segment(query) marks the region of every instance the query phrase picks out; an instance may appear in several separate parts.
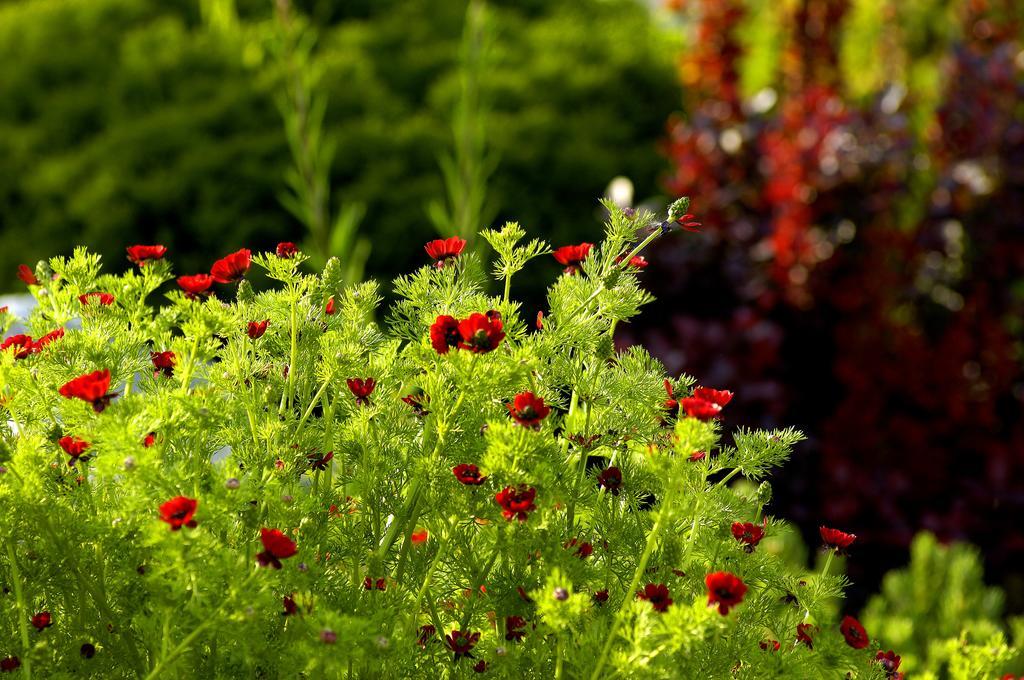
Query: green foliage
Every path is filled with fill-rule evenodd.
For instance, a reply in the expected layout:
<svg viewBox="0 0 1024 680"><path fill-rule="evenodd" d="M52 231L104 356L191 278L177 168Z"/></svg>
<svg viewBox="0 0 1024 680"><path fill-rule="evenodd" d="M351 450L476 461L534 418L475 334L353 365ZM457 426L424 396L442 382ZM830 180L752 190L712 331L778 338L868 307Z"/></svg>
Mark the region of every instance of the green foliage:
<svg viewBox="0 0 1024 680"><path fill-rule="evenodd" d="M751 483L785 460L799 433L724 432L718 421L689 417L685 406L665 405L664 368L641 348L616 353L606 341L615 324L626 321L647 298L620 254L636 251L662 233L653 215L612 210L604 242L596 245L579 274L563 274L549 287L549 314L540 330L529 330L514 301L486 295L481 263L471 254L419 270L395 282L401 299L384 329L374 322L381 296L374 282L340 288L340 266L332 259L321 276L300 273L303 256L284 260L266 252L252 258L276 286L258 293L247 284L205 300L165 291L161 309L149 306L172 275L168 262L154 262L120 276L101 273L97 257L80 248L70 259L54 258L34 292L41 302L27 322L35 337L74 317L80 325L28 355L0 352L0 509L1 659L14 654L36 677L468 677L474 664L485 662L492 677L883 678L871 647L854 650L839 633L835 601L846 583L842 577L795 564L786 523L765 514L771 488ZM460 331L461 349L438 344L430 329L440 315L466 316L491 310L501 313L505 336L482 352L478 333ZM69 380L98 368L113 375L105 409L58 392ZM508 273L547 244L519 246L524 231L511 225L490 236ZM716 572L733 573L748 589L728 612L710 605L706 577ZM297 543L297 555L276 554L281 569L269 568L260 529L278 529ZM159 505L179 496L196 500L195 525L175 529ZM510 402L528 390L552 409L531 423L510 415ZM769 538L748 551L730 532L735 521L764 525ZM479 634L470 659L456 659L444 636L456 631ZM462 484L452 470L463 463L480 466L481 485ZM504 494L530 488L536 495L517 509L498 502ZM78 295L99 290L116 294L111 305L81 304ZM81 438L90 446L72 466L65 437ZM636 594L660 583L672 602L645 601ZM814 649L795 641L799 622L813 627ZM53 626L30 631L32 614L49 611ZM176 357L169 373L150 361L152 351ZM672 380L678 399L691 394L692 378ZM376 380L370 394L359 394L354 378ZM254 338L246 326L267 319L266 333ZM614 491L604 475L614 468L622 474ZM96 646L93 659L79 654L83 641ZM984 663L1002 663L998 649Z"/></svg>
<svg viewBox="0 0 1024 680"><path fill-rule="evenodd" d="M173 248L182 274L199 271L208 254L242 245L269 248L282 239L301 243L306 228L279 201L293 156L276 104L285 78L278 55L279 33L270 2L239 0L235 20L228 3L187 1L123 0L29 0L0 6L0 269L3 287L18 286L13 269L84 242L118 270L124 266L122 244L161 242ZM495 2L488 8L494 43L478 96L488 103L487 151L501 160L486 189L499 224L511 219L535 225L560 245L591 232L598 196L613 176L625 174L651 194L664 165L654 145L679 95L673 72L674 45L652 23L646 9L632 0L556 0L548 2ZM367 268L386 279L412 268L420 254L406 246L435 234L424 207L446 192L437 159L452 148L451 119L462 90L458 66L467 2L381 0L370 3L296 3L319 37L309 70L318 77L308 85L326 102L321 133L336 142L326 183L335 221L326 221L342 239L359 214L339 207L363 205L373 248Z"/></svg>
<svg viewBox="0 0 1024 680"><path fill-rule="evenodd" d="M932 534L923 533L916 537L911 548L911 561L906 569L890 572L885 576L881 592L870 600L862 617L864 625L881 636L902 655L902 668L914 677L963 679L993 677L1012 670L1019 674L1024 667L1024 621L1011 621L1014 632L1009 637L1003 623L1003 594L1001 589L984 585L981 558L977 550L965 544L941 545ZM1008 646L1008 637L1013 641L1013 647Z"/></svg>

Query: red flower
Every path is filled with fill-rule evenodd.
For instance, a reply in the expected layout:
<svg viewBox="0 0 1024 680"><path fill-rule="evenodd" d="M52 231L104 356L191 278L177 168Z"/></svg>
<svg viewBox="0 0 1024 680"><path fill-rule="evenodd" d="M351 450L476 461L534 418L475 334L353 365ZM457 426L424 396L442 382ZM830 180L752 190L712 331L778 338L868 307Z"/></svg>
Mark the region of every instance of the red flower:
<svg viewBox="0 0 1024 680"><path fill-rule="evenodd" d="M363 585L365 590L377 590L382 591L386 590L387 583L385 578L378 578L375 580L368 576L364 580Z"/></svg>
<svg viewBox="0 0 1024 680"><path fill-rule="evenodd" d="M901 657L891 650L886 652L878 651L875 658L876 662L878 662L889 676L896 674L901 662Z"/></svg>
<svg viewBox="0 0 1024 680"><path fill-rule="evenodd" d="M694 451L688 458L688 462L698 462L704 459L707 455L705 451Z"/></svg>
<svg viewBox="0 0 1024 680"><path fill-rule="evenodd" d="M664 613L673 602L668 587L662 583L657 584L651 583L647 583L643 590L637 592L637 598L650 602L655 611Z"/></svg>
<svg viewBox="0 0 1024 680"><path fill-rule="evenodd" d="M279 242L276 247L276 256L282 259L291 259L297 255L299 251L295 243L289 242Z"/></svg>
<svg viewBox="0 0 1024 680"><path fill-rule="evenodd" d="M412 407L413 412L416 416L423 417L429 414L424 405L429 402L429 398L420 388L414 388L412 393L401 398L402 401Z"/></svg>
<svg viewBox="0 0 1024 680"><path fill-rule="evenodd" d="M441 269L447 259L459 256L463 251L466 244L466 241L458 237L452 237L447 239L439 239L428 242L425 246L425 250L430 257L435 261L434 266Z"/></svg>
<svg viewBox="0 0 1024 680"><path fill-rule="evenodd" d="M149 432L145 437L143 441L143 446L146 448L150 448L155 444L156 440L156 432Z"/></svg>
<svg viewBox="0 0 1024 680"><path fill-rule="evenodd" d="M779 642L774 640L767 640L759 642L759 646L762 650L775 652L780 650L781 646Z"/></svg>
<svg viewBox="0 0 1024 680"><path fill-rule="evenodd" d="M734 522L731 528L732 536L744 544L744 548L748 553L753 552L755 548L763 538L765 534L763 527L750 522Z"/></svg>
<svg viewBox="0 0 1024 680"><path fill-rule="evenodd" d="M707 575L705 581L708 592L708 604L718 604L719 613L724 616L728 614L729 610L743 601L747 587L737 576L727 572L716 572Z"/></svg>
<svg viewBox="0 0 1024 680"><path fill-rule="evenodd" d="M198 297L206 296L210 294L210 289L214 281L210 275L206 274L195 274L197 275L184 276L178 277L176 281L178 285L185 293L185 297L189 299L194 299Z"/></svg>
<svg viewBox="0 0 1024 680"><path fill-rule="evenodd" d="M135 245L127 248L128 258L132 263L141 266L151 260L159 260L163 258L168 249L161 245Z"/></svg>
<svg viewBox="0 0 1024 680"><path fill-rule="evenodd" d="M435 350L440 354L446 354L450 348L458 346L460 340L458 320L451 316L447 315L439 315L431 326L430 331L431 344Z"/></svg>
<svg viewBox="0 0 1024 680"><path fill-rule="evenodd" d="M428 540L429 536L429 532L425 529L419 529L413 531L410 536L410 540L413 545L420 545L424 543Z"/></svg>
<svg viewBox="0 0 1024 680"><path fill-rule="evenodd" d="M679 400L688 416L696 418L700 420L707 420L717 417L721 411L721 407L711 402L695 397L687 397Z"/></svg>
<svg viewBox="0 0 1024 680"><path fill-rule="evenodd" d="M233 283L241 279L249 268L251 259L251 251L243 248L216 261L211 267L210 274L215 282L223 284L228 284Z"/></svg>
<svg viewBox="0 0 1024 680"><path fill-rule="evenodd" d="M8 656L0 660L0 672L12 672L21 666L20 659L16 656Z"/></svg>
<svg viewBox="0 0 1024 680"><path fill-rule="evenodd" d="M723 408L733 399L733 392L726 390L720 390L704 387L697 387L694 391L693 396L718 405Z"/></svg>
<svg viewBox="0 0 1024 680"><path fill-rule="evenodd" d="M587 542L581 542L577 539L573 538L564 545L565 549L576 547L575 556L583 560L593 554L593 547L591 543Z"/></svg>
<svg viewBox="0 0 1024 680"><path fill-rule="evenodd" d="M165 377L172 377L176 363L176 354L172 351L164 351L162 352L151 352L151 361L155 369L154 374L155 378L162 372Z"/></svg>
<svg viewBox="0 0 1024 680"><path fill-rule="evenodd" d="M668 379L665 379L663 384L667 394L667 397L664 403L664 408L669 411L673 412L677 411L679 403L675 397L673 387L671 383Z"/></svg>
<svg viewBox="0 0 1024 680"><path fill-rule="evenodd" d="M109 306L114 302L115 298L112 294L104 292L95 291L86 294L80 295L78 299L82 305L89 305L91 299L95 299L102 306Z"/></svg>
<svg viewBox="0 0 1024 680"><path fill-rule="evenodd" d="M814 627L809 623L801 623L796 626L797 635L796 633L796 642L805 644L808 648L813 649L813 641L810 634Z"/></svg>
<svg viewBox="0 0 1024 680"><path fill-rule="evenodd" d="M488 664L486 660L480 660L472 666L472 670L477 673L482 673L486 672L488 668Z"/></svg>
<svg viewBox="0 0 1024 680"><path fill-rule="evenodd" d="M375 389L376 383L375 379L371 378L364 379L358 378L350 378L346 380L347 386L356 398L356 405L370 405L369 397Z"/></svg>
<svg viewBox="0 0 1024 680"><path fill-rule="evenodd" d="M458 481L465 485L475 486L483 484L487 478L486 476L481 476L478 467L472 464L461 464L454 467L452 471Z"/></svg>
<svg viewBox="0 0 1024 680"><path fill-rule="evenodd" d="M90 443L78 438L67 435L57 441L60 446L71 458L67 464L72 467L79 460L84 461L88 458L81 455L92 445Z"/></svg>
<svg viewBox="0 0 1024 680"><path fill-rule="evenodd" d="M505 404L511 416L519 425L536 429L540 427L540 422L549 414L550 408L545 405L543 398L535 396L531 391L520 392L515 396L512 404Z"/></svg>
<svg viewBox="0 0 1024 680"><path fill-rule="evenodd" d="M454 661L464 657L472 657L471 651L480 638L480 632L469 633L458 630L453 630L451 634L446 635L446 641L450 650L454 652Z"/></svg>
<svg viewBox="0 0 1024 680"><path fill-rule="evenodd" d="M178 531L184 526L190 528L194 528L197 524L194 517L198 502L194 499L182 496L177 496L165 502L159 507L160 519L169 524L172 531Z"/></svg>
<svg viewBox="0 0 1024 680"><path fill-rule="evenodd" d="M17 274L18 278L24 282L25 284L30 286L35 285L39 285L39 282L33 271L25 264L20 264L18 267Z"/></svg>
<svg viewBox="0 0 1024 680"><path fill-rule="evenodd" d="M289 616L298 614L299 612L298 606L294 599L294 595L287 595L282 597L282 604L284 608L284 612L281 612L283 616Z"/></svg>
<svg viewBox="0 0 1024 680"><path fill-rule="evenodd" d="M15 359L23 359L33 353L35 347L30 336L22 334L18 334L6 338L0 345L0 351L15 347L14 354Z"/></svg>
<svg viewBox="0 0 1024 680"><path fill-rule="evenodd" d="M649 263L642 255L637 255L630 258L627 265L636 269L642 270L648 267ZM621 255L615 259L616 264L621 264L625 255Z"/></svg>
<svg viewBox="0 0 1024 680"><path fill-rule="evenodd" d="M335 296L331 295L325 305L324 311L326 315L334 315L336 310Z"/></svg>
<svg viewBox="0 0 1024 680"><path fill-rule="evenodd" d="M417 645L422 649L425 649L427 643L433 639L437 632L436 627L430 624L425 624L420 627L418 631Z"/></svg>
<svg viewBox="0 0 1024 680"><path fill-rule="evenodd" d="M476 353L484 353L495 350L505 336L502 321L497 313L488 312L487 314L473 313L466 319L459 322L458 329L461 339L458 345L460 349L466 349Z"/></svg>
<svg viewBox="0 0 1024 680"><path fill-rule="evenodd" d="M307 455L307 461L309 462L311 470L318 470L322 471L327 469L334 456L333 451L330 451L323 455L319 455L316 451Z"/></svg>
<svg viewBox="0 0 1024 680"><path fill-rule="evenodd" d="M686 213L677 219L676 222L685 230L691 232L698 233L702 223L696 221L694 214Z"/></svg>
<svg viewBox="0 0 1024 680"><path fill-rule="evenodd" d="M260 338L264 335L269 324L269 319L261 321L252 321L247 324L247 334L249 338L255 340Z"/></svg>
<svg viewBox="0 0 1024 680"><path fill-rule="evenodd" d="M527 626L527 621L521 617L513 615L506 618L505 625L506 630L505 639L510 641L521 642L527 632L523 629Z"/></svg>
<svg viewBox="0 0 1024 680"><path fill-rule="evenodd" d="M52 620L50 612L46 611L42 611L33 615L31 619L31 625L37 629L37 631L41 631L52 625Z"/></svg>
<svg viewBox="0 0 1024 680"><path fill-rule="evenodd" d="M607 589L603 589L594 593L593 598L597 604L602 605L608 601L609 595Z"/></svg>
<svg viewBox="0 0 1024 680"><path fill-rule="evenodd" d="M64 337L65 333L64 328L58 328L39 338L35 343L33 347L33 352L39 352L45 347L53 341Z"/></svg>
<svg viewBox="0 0 1024 680"><path fill-rule="evenodd" d="M820 526L819 531L821 537L826 547L835 550L837 554L841 554L857 539L855 534L846 533L836 529Z"/></svg>
<svg viewBox="0 0 1024 680"><path fill-rule="evenodd" d="M533 487L528 487L521 484L518 488L506 487L495 495L495 500L502 509L502 514L505 519L510 521L515 517L521 522L528 520L528 513L536 509L534 502L536 491Z"/></svg>
<svg viewBox="0 0 1024 680"><path fill-rule="evenodd" d="M264 550L256 556L257 561L261 567L271 566L275 569L281 569L282 565L280 560L294 556L297 552L297 544L277 529L261 528L261 540Z"/></svg>
<svg viewBox="0 0 1024 680"><path fill-rule="evenodd" d="M865 630L859 621L851 616L847 615L842 620L840 624L840 631L843 635L848 645L855 649L862 649L868 646L870 640Z"/></svg>
<svg viewBox="0 0 1024 680"><path fill-rule="evenodd" d="M564 273L570 274L574 274L583 261L588 257L593 244L584 242L578 245L563 246L555 250L553 253L554 258L561 264L565 266Z"/></svg>
<svg viewBox="0 0 1024 680"><path fill-rule="evenodd" d="M66 398L78 398L91 404L96 412L101 412L118 393L108 393L110 382L110 370L102 369L78 377L68 382L59 389L59 393Z"/></svg>
<svg viewBox="0 0 1024 680"><path fill-rule="evenodd" d="M622 485L622 474L620 469L614 466L610 466L600 472L597 478L597 482L599 486L604 488L611 494L616 496L619 495Z"/></svg>

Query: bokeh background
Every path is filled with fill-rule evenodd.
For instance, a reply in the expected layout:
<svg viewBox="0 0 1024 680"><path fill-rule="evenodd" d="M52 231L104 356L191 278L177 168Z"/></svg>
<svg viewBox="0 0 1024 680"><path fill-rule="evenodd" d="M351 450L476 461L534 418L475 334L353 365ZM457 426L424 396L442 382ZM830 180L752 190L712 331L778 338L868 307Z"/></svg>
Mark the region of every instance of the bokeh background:
<svg viewBox="0 0 1024 680"><path fill-rule="evenodd" d="M690 195L704 231L661 240L643 277L658 299L636 324L619 329L618 344L644 343L673 370L738 393L726 419L732 424L799 425L810 437L775 483L774 509L812 537L821 522L858 533L860 546L848 563L855 601L876 590L883 570L906 563L910 540L919 531L976 543L985 555L986 579L1006 587L1011 611L1024 611L1024 343L1024 57L1021 40L1024 5L1014 0L677 0L667 4L629 0L351 0L0 0L0 289L18 294L16 268L85 243L119 270L126 244L167 244L181 274L206 270L213 258L240 247L271 248L278 240L295 240L319 262L337 254L350 278L390 278L424 261L420 244L439 234L471 237L480 226L512 220L560 245L599 239L598 195L659 209L675 196ZM522 279L529 305L541 308L544 288L559 270L553 260Z"/></svg>

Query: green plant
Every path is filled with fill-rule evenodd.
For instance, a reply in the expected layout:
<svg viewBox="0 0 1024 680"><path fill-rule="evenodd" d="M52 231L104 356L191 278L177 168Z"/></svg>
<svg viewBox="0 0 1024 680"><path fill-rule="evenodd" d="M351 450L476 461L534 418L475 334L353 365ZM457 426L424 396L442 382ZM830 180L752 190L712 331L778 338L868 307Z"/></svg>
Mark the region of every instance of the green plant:
<svg viewBox="0 0 1024 680"><path fill-rule="evenodd" d="M906 569L889 572L884 578L881 593L872 597L862 615L862 621L901 653L905 670L915 678L951 678L955 680L996 676L1009 670L1024 671L1024 619L1011 619L1009 637L1004 619L1002 590L984 585L981 557L975 548L958 542L944 547L929 532L916 536L911 548L911 561Z"/></svg>
<svg viewBox="0 0 1024 680"><path fill-rule="evenodd" d="M829 570L833 552L848 548L854 536L823 529L829 552L821 571L808 574L772 542L786 534L785 523L764 512L772 492L764 479L802 437L794 430L724 432L716 417L733 395L672 377L640 347L616 353L609 333L651 298L638 284L631 260L685 214L686 199L673 204L667 221L604 204L610 214L604 238L572 273L563 273L549 287L548 312L532 331L513 299L488 295L476 256L463 255L396 279L397 301L382 328L373 321L381 295L375 282L343 287L339 262L330 259L321 275L301 274L302 254L235 252L211 266L234 300L209 295L208 282L181 279L158 311L149 302L172 276L160 249L132 250L139 267L119 276L100 273L100 258L84 250L37 265L30 287L40 303L26 321L30 335L6 339L0 359L3 422L0 443L0 550L2 664L19 664L25 676L160 677L467 677L473 670L506 677L885 677L867 633L835 607L846 580ZM504 287L549 248L539 240L522 245L523 229L510 225L484 234L497 254L496 273ZM244 279L251 260L279 286L257 294ZM81 328L50 333L76 317Z"/></svg>

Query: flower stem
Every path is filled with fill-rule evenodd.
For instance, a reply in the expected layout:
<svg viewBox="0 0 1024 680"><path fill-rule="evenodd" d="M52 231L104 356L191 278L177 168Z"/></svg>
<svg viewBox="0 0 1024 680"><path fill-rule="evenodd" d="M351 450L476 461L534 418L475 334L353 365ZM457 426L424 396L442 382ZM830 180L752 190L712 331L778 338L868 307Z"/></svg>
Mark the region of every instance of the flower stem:
<svg viewBox="0 0 1024 680"><path fill-rule="evenodd" d="M6 550L11 572L11 577L13 583L18 613L18 626L21 639L24 657L23 661L26 680L30 680L32 676L31 667L31 661L29 657L30 645L28 626L29 614L27 610L22 587L20 574L17 564L13 546L8 542L6 546Z"/></svg>
<svg viewBox="0 0 1024 680"><path fill-rule="evenodd" d="M645 547L635 570L631 584L610 629L597 662L591 675L591 680L598 680L605 664L619 628L624 613L631 601L630 596L637 591L646 568L669 513L669 509L674 498L674 489L670 488L666 494L662 506L655 524L648 536Z"/></svg>
<svg viewBox="0 0 1024 680"><path fill-rule="evenodd" d="M290 352L289 367L287 387L287 399L286 404L289 409L293 407L294 397L296 366L298 349L297 340L297 317L298 295L294 288L291 292L290 317Z"/></svg>

